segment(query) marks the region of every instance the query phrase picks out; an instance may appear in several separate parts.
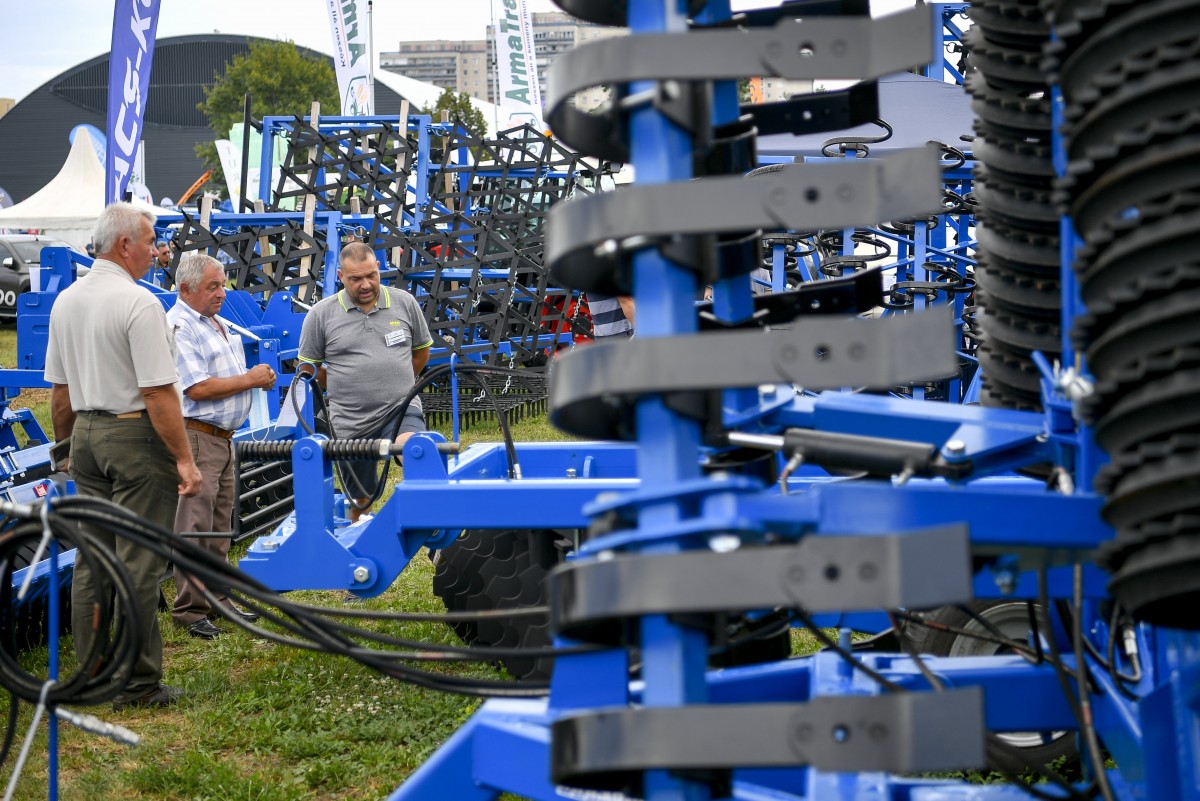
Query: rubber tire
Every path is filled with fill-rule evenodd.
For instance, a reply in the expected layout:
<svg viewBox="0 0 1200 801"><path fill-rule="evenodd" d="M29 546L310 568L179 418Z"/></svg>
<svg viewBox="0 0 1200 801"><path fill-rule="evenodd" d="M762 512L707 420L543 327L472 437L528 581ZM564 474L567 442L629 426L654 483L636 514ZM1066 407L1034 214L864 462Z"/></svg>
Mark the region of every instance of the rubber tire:
<svg viewBox="0 0 1200 801"><path fill-rule="evenodd" d="M6 587L3 592L3 605L0 609L0 629L5 631L4 641L0 647L9 648L11 643L17 653L45 645L49 642L49 603L48 594L24 603L19 607L15 606L17 587ZM68 577L63 577L60 571L59 602L59 634L70 632L71 610L71 583ZM27 542L17 548L13 558L12 572L5 572L0 578L11 584L13 573L29 566L36 551L36 542ZM12 633L12 640L8 641L8 632Z"/></svg>
<svg viewBox="0 0 1200 801"><path fill-rule="evenodd" d="M736 646L715 652L709 652L708 663L709 668L726 668L770 663L785 660L791 656L791 629L785 626L780 632L747 640ZM754 629L755 623L743 616L737 618L728 625L727 630L733 636L743 636Z"/></svg>
<svg viewBox="0 0 1200 801"><path fill-rule="evenodd" d="M1048 742L1043 734L1035 732L1016 732L995 735L1001 740L1019 749L1024 758L1018 761L1006 751L988 749L988 756L1010 772L1017 773L1035 772L1065 757L1070 761L1078 757L1076 738L1071 731L1052 733ZM924 626L908 624L903 635L917 653L943 657L988 656L1011 652L998 644ZM995 600L976 600L964 605L977 615L987 620L1011 639L1025 640L1029 634L1028 615L1025 601ZM987 633L986 629L958 606L948 606L921 613L921 617L929 621L972 631Z"/></svg>
<svg viewBox="0 0 1200 801"><path fill-rule="evenodd" d="M543 530L465 530L454 543L438 552L432 589L450 612L475 611L540 606L546 603L545 579L550 570L561 560L561 552L555 546L555 533ZM548 618L507 617L483 621L450 623L457 635L468 645L484 647L545 647L551 644ZM497 661L516 679L548 680L552 669L553 658L534 659L505 656Z"/></svg>

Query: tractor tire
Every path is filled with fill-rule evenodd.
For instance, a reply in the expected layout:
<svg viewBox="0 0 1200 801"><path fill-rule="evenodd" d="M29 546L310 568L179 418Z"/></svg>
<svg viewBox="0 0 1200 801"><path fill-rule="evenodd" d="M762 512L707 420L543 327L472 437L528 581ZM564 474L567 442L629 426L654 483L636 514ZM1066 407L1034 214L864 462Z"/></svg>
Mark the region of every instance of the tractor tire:
<svg viewBox="0 0 1200 801"><path fill-rule="evenodd" d="M525 608L547 603L544 581L548 573L562 559L553 532L534 530L465 530L455 542L437 552L433 589L449 612ZM551 643L548 617L520 617L450 623L456 633L467 645L483 647L524 648L548 647ZM504 657L497 660L516 679L546 680L550 677L553 658Z"/></svg>
<svg viewBox="0 0 1200 801"><path fill-rule="evenodd" d="M708 663L709 668L727 668L762 664L780 661L790 657L792 648L790 627L776 623L767 625L743 616L736 616L726 627L726 635L732 640L739 640L738 644L725 646L717 649L710 649Z"/></svg>
<svg viewBox="0 0 1200 801"><path fill-rule="evenodd" d="M1077 757L1076 737L1069 731L1049 732L1010 732L996 735L997 739L1010 747L1004 751L988 748L988 758L1013 773L1035 772L1066 757L1069 762ZM1003 645L925 626L909 624L905 626L904 635L912 650L922 654L944 657L994 656L1010 653ZM1030 630L1025 601L991 600L975 600L964 606L1010 639L1026 641ZM958 606L946 606L920 614L925 620L973 632L990 633L987 628Z"/></svg>
<svg viewBox="0 0 1200 801"><path fill-rule="evenodd" d="M15 654L45 645L49 642L49 596L44 590L38 595L30 597L18 606L16 600L17 586L12 586L13 575L17 571L29 566L36 551L36 541L27 541L14 548L11 557L0 556L0 580L5 584L0 589L0 631L6 632L1 647ZM59 635L70 632L71 608L71 584L68 576L60 574L59 599Z"/></svg>

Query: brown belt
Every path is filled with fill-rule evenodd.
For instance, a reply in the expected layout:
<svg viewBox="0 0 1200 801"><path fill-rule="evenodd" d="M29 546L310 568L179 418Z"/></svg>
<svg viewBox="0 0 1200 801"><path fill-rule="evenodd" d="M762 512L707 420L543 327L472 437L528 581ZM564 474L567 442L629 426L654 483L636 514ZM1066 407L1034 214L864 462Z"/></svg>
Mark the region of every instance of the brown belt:
<svg viewBox="0 0 1200 801"><path fill-rule="evenodd" d="M228 430L223 429L202 421L191 419L186 419L185 424L186 428L219 437L228 440L232 440L233 432Z"/></svg>
<svg viewBox="0 0 1200 801"><path fill-rule="evenodd" d="M77 413L88 416L94 416L113 417L117 419L139 419L146 416L146 410L140 410L122 413L113 413L102 410L81 410Z"/></svg>

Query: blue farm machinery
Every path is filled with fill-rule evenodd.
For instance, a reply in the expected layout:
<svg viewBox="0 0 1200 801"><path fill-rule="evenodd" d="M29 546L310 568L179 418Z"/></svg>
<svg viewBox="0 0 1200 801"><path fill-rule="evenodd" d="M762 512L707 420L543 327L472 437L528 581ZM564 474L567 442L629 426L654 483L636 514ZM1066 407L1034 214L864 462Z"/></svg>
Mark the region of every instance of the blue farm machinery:
<svg viewBox="0 0 1200 801"><path fill-rule="evenodd" d="M179 247L224 253L238 288L227 311L286 378L265 402L274 422L239 434L241 458L261 490L242 514L249 551L223 578L251 607L283 609L276 621L308 614L274 592L325 588L378 596L425 547L437 565L434 584L468 656L491 655L517 681L457 682L321 638L322 646L435 689L494 696L390 797L398 801L526 799L1001 801L1018 798L1200 801L1200 513L1193 257L1196 207L1196 3L1173 0L1004 0L926 5L875 19L861 0L807 0L734 13L727 0L555 0L564 11L596 25L630 29L565 53L551 70L545 115L557 142L525 129L489 143L425 117L263 120L263 137L285 139L289 156L257 211L160 219ZM318 387L288 375L305 306L333 289L337 248L349 237L369 242L382 255L387 280L415 292L435 333L435 357L413 391L441 392L450 411L479 389L505 417L504 391L519 383L576 442L477 445L464 449L436 432L414 436L402 448L320 434ZM887 151L894 126L881 112L905 71L959 84L972 121L966 139ZM376 515L351 526L342 518L334 462L402 458L404 474ZM577 291L635 298L635 338L564 348L584 331ZM753 77L858 84L772 104L739 102L739 80ZM823 139L819 153L763 159L758 139L782 134ZM601 192L607 165L632 164L636 183ZM791 630L808 629L823 647L816 655L792 656ZM606 86L610 103L588 114L572 98Z"/></svg>

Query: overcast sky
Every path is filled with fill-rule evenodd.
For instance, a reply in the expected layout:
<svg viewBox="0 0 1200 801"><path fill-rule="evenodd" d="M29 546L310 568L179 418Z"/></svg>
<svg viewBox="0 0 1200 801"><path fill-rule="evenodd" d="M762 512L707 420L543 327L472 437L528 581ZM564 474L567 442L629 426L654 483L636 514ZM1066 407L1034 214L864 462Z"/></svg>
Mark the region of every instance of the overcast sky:
<svg viewBox="0 0 1200 801"><path fill-rule="evenodd" d="M19 100L65 70L109 51L114 3L110 0L0 0L0 96ZM157 36L162 37L218 31L289 40L325 53L331 53L331 35L324 3L320 0L163 0ZM374 52L393 50L401 40L482 39L491 18L491 0L379 0L373 3ZM911 6L914 0L873 0L873 13L887 13L900 6ZM550 0L526 0L532 12L559 10ZM770 0L732 0L735 9L774 5Z"/></svg>
<svg viewBox="0 0 1200 801"><path fill-rule="evenodd" d="M0 30L3 34L0 50L0 96L18 100L68 68L109 51L114 3L110 0L36 0L32 2L0 0ZM332 38L324 3L319 0L162 0L157 37L205 33L216 31L291 40L324 53L331 53ZM375 50L394 50L400 40L451 39L483 39L491 17L489 0L379 0L373 4ZM532 11L556 11L551 0L526 0Z"/></svg>

